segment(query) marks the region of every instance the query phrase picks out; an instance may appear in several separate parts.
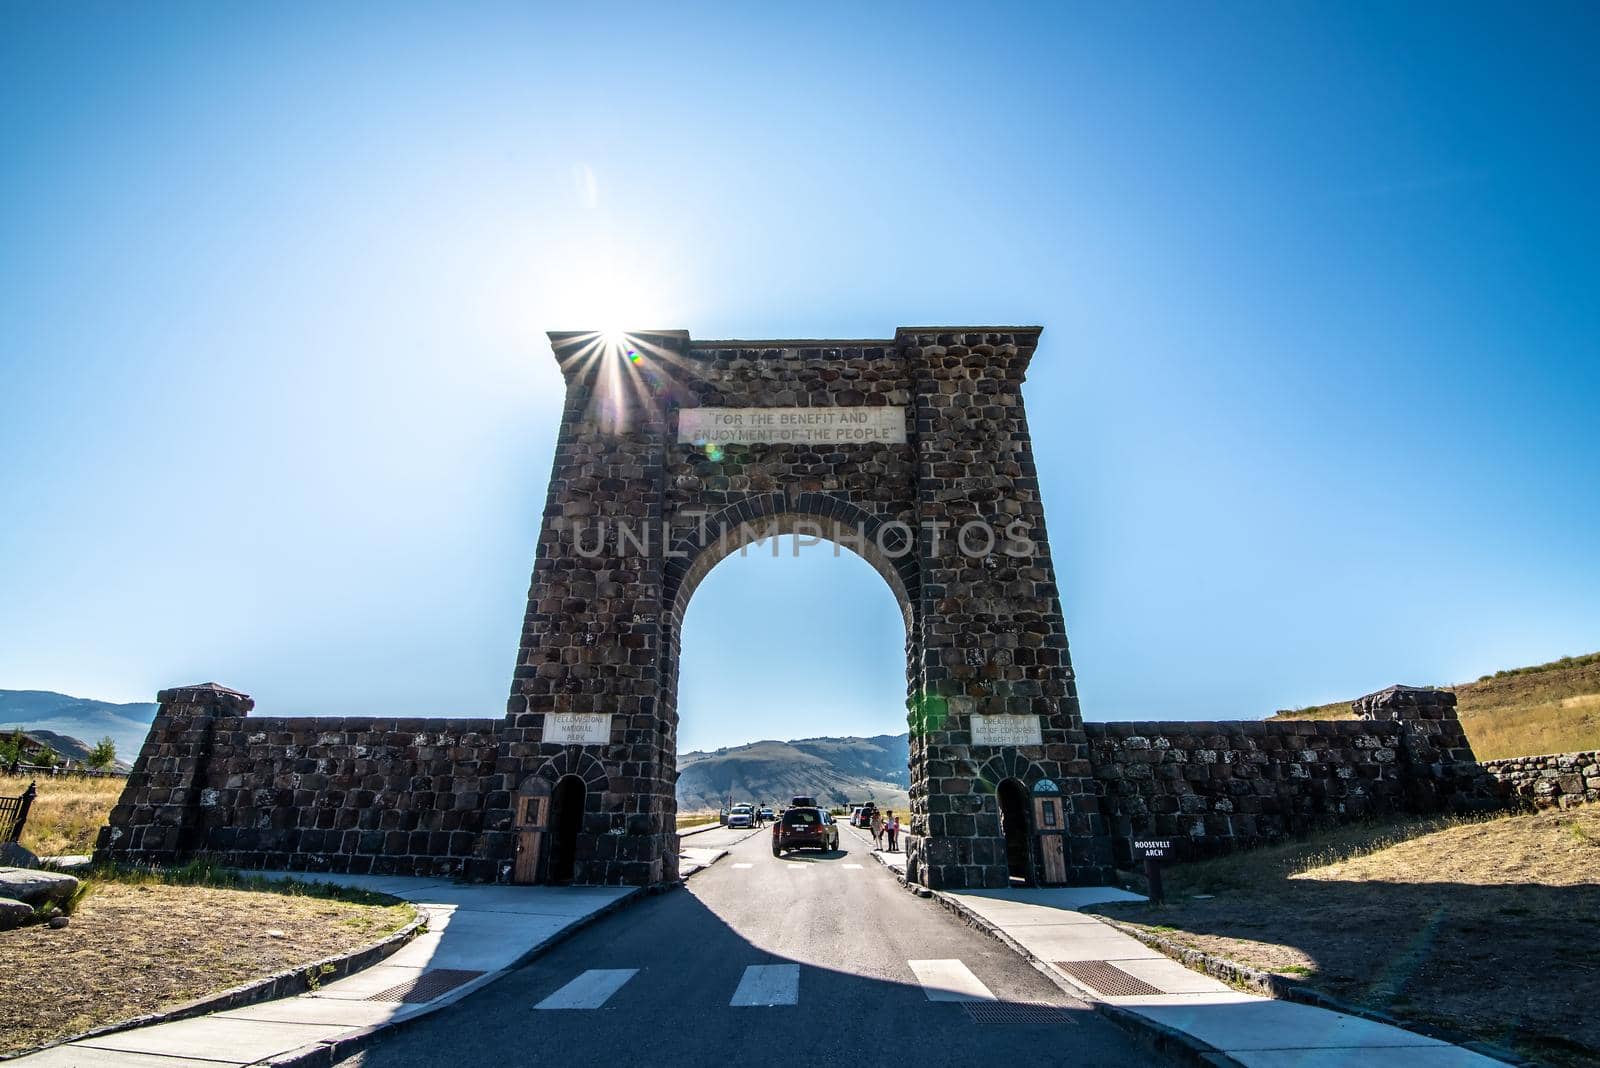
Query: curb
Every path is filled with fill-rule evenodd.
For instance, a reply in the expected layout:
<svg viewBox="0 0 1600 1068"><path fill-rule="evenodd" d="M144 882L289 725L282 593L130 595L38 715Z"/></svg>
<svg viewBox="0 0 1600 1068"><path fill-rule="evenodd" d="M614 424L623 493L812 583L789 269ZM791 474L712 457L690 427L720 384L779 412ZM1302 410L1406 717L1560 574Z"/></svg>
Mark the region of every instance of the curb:
<svg viewBox="0 0 1600 1068"><path fill-rule="evenodd" d="M584 929L640 899L647 893L644 887L636 887L629 893L538 942L505 967L484 975L456 989L413 1015L360 1029L341 1036L312 1043L253 1064L275 1068L328 1068L366 1048L379 1038L385 1038L462 1000L530 962Z"/></svg>
<svg viewBox="0 0 1600 1068"><path fill-rule="evenodd" d="M946 894L911 883L890 865L874 850L871 854L904 888L922 898L930 898L971 926L993 938L1020 956L1063 991L1085 1003L1129 1034L1146 1050L1200 1068L1243 1068L1241 1063L1187 1033L1166 1026L1104 1001L1096 993L1081 985L1029 951L999 928Z"/></svg>
<svg viewBox="0 0 1600 1068"><path fill-rule="evenodd" d="M723 825L719 823L714 822L708 824L700 825L686 830L675 832L680 839L690 836L712 830L723 829Z"/></svg>
<svg viewBox="0 0 1600 1068"><path fill-rule="evenodd" d="M675 888L729 854L725 852L675 883L652 887L640 887L536 944L506 967L480 977L458 988L425 1009L412 1015L355 1031L345 1035L313 1043L255 1064L272 1068L328 1068L366 1048L381 1038L386 1038L415 1022L448 1007L529 963L587 927L645 897Z"/></svg>
<svg viewBox="0 0 1600 1068"><path fill-rule="evenodd" d="M1279 975L1215 956L1124 921L1098 914L1085 912L1101 922L1135 939L1193 970L1216 978L1233 986L1242 986L1271 998L1305 1004L1383 1024L1456 1045L1486 1057L1523 1068L1538 1068L1537 1063L1506 1049L1445 1027L1407 1021L1370 1008L1351 1004Z"/></svg>
<svg viewBox="0 0 1600 1068"><path fill-rule="evenodd" d="M1233 985L1248 986L1268 997L1298 1002L1358 1017L1457 1045L1472 1052L1521 1068L1537 1068L1537 1063L1504 1049L1440 1027L1413 1025L1375 1011L1348 1004L1272 974L1212 956L1095 913L1084 913L1191 968ZM925 898L931 898L969 924L1017 953L1064 991L1080 999L1135 1038L1148 1049L1202 1068L1242 1068L1242 1062L1188 1034L1106 1001L1021 945L998 927L946 894L913 884L874 851L870 854L907 890Z"/></svg>
<svg viewBox="0 0 1600 1068"><path fill-rule="evenodd" d="M403 927L380 941L345 954L323 958L301 967L281 972L162 1011L95 1028L36 1047L0 1056L1 1063L86 1039L248 1006L306 992L306 972L317 969L319 982L329 982L352 975L386 959L414 938L426 925L429 919L426 909L393 897L395 904L412 904L418 914ZM322 967L332 967L332 971L322 974Z"/></svg>

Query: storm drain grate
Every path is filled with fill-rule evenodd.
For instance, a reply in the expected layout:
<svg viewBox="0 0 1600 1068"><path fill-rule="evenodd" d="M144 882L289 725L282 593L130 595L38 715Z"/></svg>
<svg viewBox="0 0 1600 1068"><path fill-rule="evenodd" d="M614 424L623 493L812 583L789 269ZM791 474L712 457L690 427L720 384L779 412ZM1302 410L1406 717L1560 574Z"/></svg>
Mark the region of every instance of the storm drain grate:
<svg viewBox="0 0 1600 1068"><path fill-rule="evenodd" d="M423 1003L434 999L484 974L483 971L447 969L433 969L407 981L370 995L366 1000L408 1003Z"/></svg>
<svg viewBox="0 0 1600 1068"><path fill-rule="evenodd" d="M1103 996L1112 997L1157 994L1164 993L1160 989L1104 961L1072 961L1068 962L1054 962L1056 967L1082 982Z"/></svg>
<svg viewBox="0 0 1600 1068"><path fill-rule="evenodd" d="M1012 1002L973 1002L963 1002L963 1009L974 1023L984 1025L1062 1025L1076 1023L1067 1010L1050 1005Z"/></svg>

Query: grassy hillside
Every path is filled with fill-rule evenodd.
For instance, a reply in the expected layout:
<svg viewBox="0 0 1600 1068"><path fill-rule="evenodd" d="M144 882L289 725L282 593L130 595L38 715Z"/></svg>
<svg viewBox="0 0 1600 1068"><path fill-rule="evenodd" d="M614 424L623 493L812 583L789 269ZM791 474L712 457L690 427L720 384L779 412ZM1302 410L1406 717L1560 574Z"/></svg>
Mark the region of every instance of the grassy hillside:
<svg viewBox="0 0 1600 1068"><path fill-rule="evenodd" d="M1458 713L1476 755L1483 759L1600 749L1600 652L1577 657L1567 657L1545 664L1506 670L1450 687L1457 693ZM1349 718L1353 716L1349 700L1329 704L1277 712L1273 718L1310 719Z"/></svg>
<svg viewBox="0 0 1600 1068"><path fill-rule="evenodd" d="M782 803L796 794L810 794L826 805L871 800L886 808L908 808L908 739L907 735L866 738L819 738L790 741L764 741L708 752L690 752L679 755L678 805L681 812L715 810L731 790L736 801L754 799Z"/></svg>
<svg viewBox="0 0 1600 1068"><path fill-rule="evenodd" d="M1541 1063L1573 1068L1600 1064L1600 1018L1591 1009L1600 997L1600 970L1594 967L1593 933L1600 922L1600 806L1565 811L1504 815L1484 820L1436 819L1345 827L1295 842L1167 868L1167 905L1101 905L1090 909L1137 924L1182 946L1272 972L1336 998L1422 1024L1433 1024L1509 1046Z"/></svg>

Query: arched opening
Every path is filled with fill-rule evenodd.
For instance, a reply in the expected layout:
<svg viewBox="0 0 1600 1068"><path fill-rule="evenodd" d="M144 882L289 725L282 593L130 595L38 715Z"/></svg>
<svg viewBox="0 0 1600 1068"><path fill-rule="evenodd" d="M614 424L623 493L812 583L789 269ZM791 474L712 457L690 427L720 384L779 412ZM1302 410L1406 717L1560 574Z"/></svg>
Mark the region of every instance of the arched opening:
<svg viewBox="0 0 1600 1068"><path fill-rule="evenodd" d="M742 802L782 809L794 795L814 796L824 809L871 802L881 811L896 810L906 831L911 827L909 740L905 723L913 602L893 559L836 522L792 514L769 515L690 549L668 621L662 700L671 725L670 748L678 760L675 802L686 819L717 817L719 810ZM832 790L808 776L824 764ZM680 654L688 675L679 694Z"/></svg>
<svg viewBox="0 0 1600 1068"><path fill-rule="evenodd" d="M569 883L573 881L579 832L582 828L586 801L587 789L583 778L574 774L566 774L558 781L553 792L551 819L551 844L547 881L551 883Z"/></svg>
<svg viewBox="0 0 1600 1068"><path fill-rule="evenodd" d="M1013 884L1020 883L1028 885L1033 882L1029 837L1030 832L1027 814L1029 799L1028 791L1020 781L1014 778L1007 778L998 785L997 794L1000 810L1002 832L1005 844L1008 873Z"/></svg>

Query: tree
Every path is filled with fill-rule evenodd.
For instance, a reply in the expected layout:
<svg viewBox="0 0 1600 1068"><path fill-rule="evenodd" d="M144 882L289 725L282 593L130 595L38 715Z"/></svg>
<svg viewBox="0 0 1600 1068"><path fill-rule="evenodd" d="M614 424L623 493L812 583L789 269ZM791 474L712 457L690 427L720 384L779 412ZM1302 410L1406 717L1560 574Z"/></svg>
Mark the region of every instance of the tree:
<svg viewBox="0 0 1600 1068"><path fill-rule="evenodd" d="M54 767L61 762L61 757L50 745L41 743L38 748L26 754L27 762L44 767Z"/></svg>
<svg viewBox="0 0 1600 1068"><path fill-rule="evenodd" d="M25 736L20 728L16 728L9 736L0 737L0 763L8 767L21 758L25 741Z"/></svg>
<svg viewBox="0 0 1600 1068"><path fill-rule="evenodd" d="M86 759L87 765L96 770L105 770L111 767L116 759L116 746L114 740L109 736L105 736L91 749Z"/></svg>

